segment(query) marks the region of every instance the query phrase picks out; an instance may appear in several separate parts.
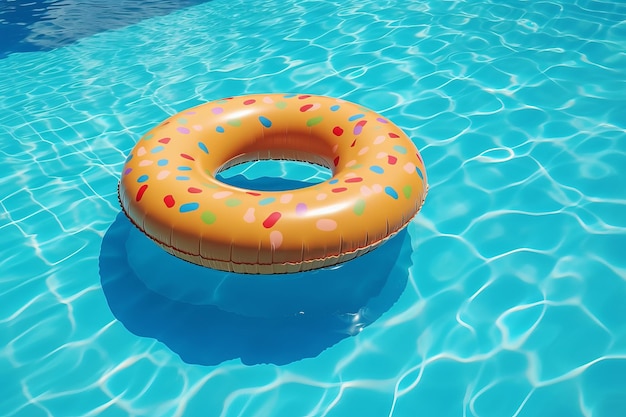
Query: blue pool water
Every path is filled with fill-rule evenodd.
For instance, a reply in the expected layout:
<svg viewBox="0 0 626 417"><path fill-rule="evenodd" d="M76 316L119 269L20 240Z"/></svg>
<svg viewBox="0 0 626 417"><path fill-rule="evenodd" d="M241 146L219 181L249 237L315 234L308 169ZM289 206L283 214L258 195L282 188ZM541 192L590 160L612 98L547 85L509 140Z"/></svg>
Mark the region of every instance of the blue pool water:
<svg viewBox="0 0 626 417"><path fill-rule="evenodd" d="M16 52L47 51L70 44L82 38L90 36L106 30L121 28L151 17L167 14L177 9L202 3L211 0L144 0L140 1L126 0L93 0L85 1L57 0L4 0L0 5L0 58Z"/></svg>
<svg viewBox="0 0 626 417"><path fill-rule="evenodd" d="M95 10L99 1L37 2L36 22L10 18L4 1L0 22L16 36L3 38L0 65L0 237L0 416L366 416L520 416L626 416L626 63L626 4L618 1L330 1L215 0L208 2L167 2L169 9L152 11L120 0L119 16L140 16L113 24L102 17L79 31L68 23L75 10ZM141 135L164 118L193 105L231 95L280 91L337 96L372 108L402 127L420 150L427 166L431 188L425 206L404 234L375 251L342 267L284 279L220 274L182 263L157 249L121 215L115 191L125 157ZM210 289L208 299L183 290L206 284ZM303 173L306 182L318 174Z"/></svg>

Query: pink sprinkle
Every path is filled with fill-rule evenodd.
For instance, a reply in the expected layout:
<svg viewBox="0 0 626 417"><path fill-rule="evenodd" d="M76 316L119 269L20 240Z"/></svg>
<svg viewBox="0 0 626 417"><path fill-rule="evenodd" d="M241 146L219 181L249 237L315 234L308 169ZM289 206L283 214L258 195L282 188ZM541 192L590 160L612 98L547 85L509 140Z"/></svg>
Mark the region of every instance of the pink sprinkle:
<svg viewBox="0 0 626 417"><path fill-rule="evenodd" d="M253 223L255 220L255 209L252 207L249 207L244 215L244 221L246 221L248 223Z"/></svg>
<svg viewBox="0 0 626 417"><path fill-rule="evenodd" d="M353 132L356 136L357 135L361 134L363 126L367 123L367 120L360 120L356 125Z"/></svg>
<svg viewBox="0 0 626 417"><path fill-rule="evenodd" d="M282 244L283 240L283 236L281 232L275 230L271 232L270 233L270 243L273 249L278 249Z"/></svg>
<svg viewBox="0 0 626 417"><path fill-rule="evenodd" d="M321 219L316 222L316 226L318 230L325 231L332 231L336 229L337 227L337 222L331 219Z"/></svg>
<svg viewBox="0 0 626 417"><path fill-rule="evenodd" d="M306 204L302 203L298 203L296 206L296 214L300 216L305 214L307 210L307 208Z"/></svg>
<svg viewBox="0 0 626 417"><path fill-rule="evenodd" d="M190 130L188 128L180 126L180 127L177 128L177 131L183 134L189 134L190 132Z"/></svg>

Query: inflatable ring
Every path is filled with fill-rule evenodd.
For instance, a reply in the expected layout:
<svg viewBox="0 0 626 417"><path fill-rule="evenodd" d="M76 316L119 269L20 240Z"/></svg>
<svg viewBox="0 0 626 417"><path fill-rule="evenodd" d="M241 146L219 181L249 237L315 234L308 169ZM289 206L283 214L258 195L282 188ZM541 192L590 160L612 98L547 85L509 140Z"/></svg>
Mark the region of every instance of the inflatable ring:
<svg viewBox="0 0 626 417"><path fill-rule="evenodd" d="M421 208L427 193L427 182L424 164L412 141L394 124L377 113L347 101L321 96L282 94L267 94L233 97L206 103L170 117L140 139L127 159L118 188L118 196L124 212L140 230L171 254L196 264L226 271L267 274L304 271L337 264L368 252L405 227ZM228 185L216 179L218 172L240 163L268 159L297 160L324 165L332 171L332 179L301 189L283 191L257 191Z"/></svg>

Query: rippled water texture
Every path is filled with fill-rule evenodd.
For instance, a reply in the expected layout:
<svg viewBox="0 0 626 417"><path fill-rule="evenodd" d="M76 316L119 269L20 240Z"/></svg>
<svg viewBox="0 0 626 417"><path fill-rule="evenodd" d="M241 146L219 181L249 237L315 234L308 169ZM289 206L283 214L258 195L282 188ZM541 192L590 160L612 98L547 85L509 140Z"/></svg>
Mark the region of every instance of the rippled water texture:
<svg viewBox="0 0 626 417"><path fill-rule="evenodd" d="M121 28L155 16L164 15L181 8L205 2L211 0L144 0L138 1L128 0L4 0L0 6L0 59L13 52L46 51L73 43L78 40L107 30Z"/></svg>
<svg viewBox="0 0 626 417"><path fill-rule="evenodd" d="M0 416L343 416L620 417L626 415L626 26L626 5L618 1L307 1L215 0L88 34L42 50L10 54L0 61L0 251ZM166 255L157 251L121 217L115 189L125 157L140 135L169 115L205 101L232 95L282 91L337 96L370 107L405 129L425 158L431 186L426 205L408 228L408 238L386 255L380 250L353 274L325 270L320 281L339 285L329 290L335 309L293 315L292 305L276 304L285 310L264 310L265 319L250 316L249 306L272 307L264 297L231 299L216 291L222 310L166 298L148 289L141 265L164 265L162 271L179 270ZM395 255L394 264L356 291L339 286ZM47 26L63 22L63 17L47 16ZM56 32L47 39L45 29L39 39L54 43ZM305 280L290 282L303 293ZM312 288L318 298L327 288Z"/></svg>

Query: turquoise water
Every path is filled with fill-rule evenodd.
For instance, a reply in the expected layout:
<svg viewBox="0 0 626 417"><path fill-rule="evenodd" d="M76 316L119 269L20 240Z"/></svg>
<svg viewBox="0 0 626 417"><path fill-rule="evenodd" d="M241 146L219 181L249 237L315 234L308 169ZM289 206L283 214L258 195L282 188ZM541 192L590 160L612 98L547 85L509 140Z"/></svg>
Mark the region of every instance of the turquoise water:
<svg viewBox="0 0 626 417"><path fill-rule="evenodd" d="M626 5L617 1L423 1L259 1L216 0L85 36L57 48L8 55L0 61L0 126L2 169L0 192L0 416L484 416L626 416L626 77ZM287 280L228 276L198 270L158 251L123 218L117 201L116 188L125 157L141 135L166 117L191 106L230 95L281 91L338 96L374 109L404 129L423 154L431 186L425 206L400 238L343 267ZM184 293L161 294L200 282L217 287L208 306ZM175 275L180 287L149 289L155 273Z"/></svg>

